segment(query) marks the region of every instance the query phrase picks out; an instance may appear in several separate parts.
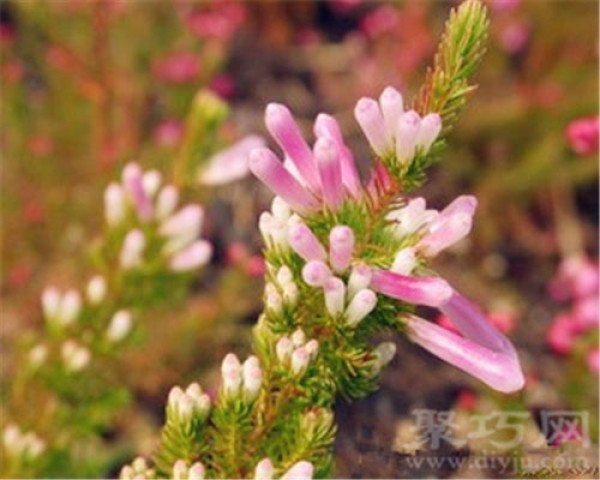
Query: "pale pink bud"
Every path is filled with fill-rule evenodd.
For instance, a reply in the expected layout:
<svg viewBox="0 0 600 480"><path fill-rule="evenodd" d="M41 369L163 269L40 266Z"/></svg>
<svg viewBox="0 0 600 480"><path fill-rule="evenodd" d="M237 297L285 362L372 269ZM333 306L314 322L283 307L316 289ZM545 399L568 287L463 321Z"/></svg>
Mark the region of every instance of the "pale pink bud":
<svg viewBox="0 0 600 480"><path fill-rule="evenodd" d="M142 185L145 192L147 196L152 197L157 193L162 181L162 176L159 171L155 170L151 170L143 174L142 180Z"/></svg>
<svg viewBox="0 0 600 480"><path fill-rule="evenodd" d="M205 476L205 468L202 463L198 462L196 462L189 468L187 476L188 480L204 480Z"/></svg>
<svg viewBox="0 0 600 480"><path fill-rule="evenodd" d="M305 348L309 355L311 359L311 360L315 358L316 358L318 351L319 347L319 343L316 339L312 339L306 343Z"/></svg>
<svg viewBox="0 0 600 480"><path fill-rule="evenodd" d="M473 217L477 203L475 197L469 196L461 196L456 199L432 221L426 234L419 243L419 247L427 256L434 256L444 249L464 238L471 230L473 221Z"/></svg>
<svg viewBox="0 0 600 480"><path fill-rule="evenodd" d="M282 336L278 341L276 345L276 354L278 359L281 363L285 363L289 360L293 350L294 346L291 340L286 336Z"/></svg>
<svg viewBox="0 0 600 480"><path fill-rule="evenodd" d="M198 234L201 228L204 216L204 209L198 205L190 204L180 209L179 211L168 218L162 223L159 229L160 234L166 237L192 239Z"/></svg>
<svg viewBox="0 0 600 480"><path fill-rule="evenodd" d="M401 237L412 234L431 222L437 217L438 212L434 210L427 210L425 199L419 197L410 200L405 206L390 213L386 219L395 221L394 229L396 236Z"/></svg>
<svg viewBox="0 0 600 480"><path fill-rule="evenodd" d="M338 273L343 273L349 266L352 256L355 241L354 232L350 227L344 226L336 226L331 230L329 238L329 257L332 268Z"/></svg>
<svg viewBox="0 0 600 480"><path fill-rule="evenodd" d="M106 280L100 275L96 275L91 278L87 285L86 290L86 295L89 301L92 305L96 305L100 303L105 298L107 291L107 287Z"/></svg>
<svg viewBox="0 0 600 480"><path fill-rule="evenodd" d="M283 298L285 302L291 305L295 304L298 298L298 286L294 283L289 283L283 287Z"/></svg>
<svg viewBox="0 0 600 480"><path fill-rule="evenodd" d="M298 329L294 331L291 337L291 340L294 347L298 347L304 345L306 342L306 336L303 330L299 328Z"/></svg>
<svg viewBox="0 0 600 480"><path fill-rule="evenodd" d="M364 264L359 264L353 267L348 281L348 289L347 287L348 297L350 298L354 297L358 291L368 287L370 285L372 278L372 269L368 266Z"/></svg>
<svg viewBox="0 0 600 480"><path fill-rule="evenodd" d="M153 209L150 199L143 186L143 174L141 168L135 163L129 163L124 167L122 177L123 186L130 198L140 219L145 220L149 220L153 214Z"/></svg>
<svg viewBox="0 0 600 480"><path fill-rule="evenodd" d="M385 366L392 360L395 355L397 350L396 345L392 342L382 342L375 348L374 353L376 357L375 369L380 370Z"/></svg>
<svg viewBox="0 0 600 480"><path fill-rule="evenodd" d="M358 101L354 110L354 114L356 119L368 140L372 148L378 156L383 156L388 152L390 145L386 137L384 119L378 103L371 98L363 97Z"/></svg>
<svg viewBox="0 0 600 480"><path fill-rule="evenodd" d="M291 248L306 261L316 260L323 261L326 259L326 253L324 248L311 230L304 223L290 226L288 238Z"/></svg>
<svg viewBox="0 0 600 480"><path fill-rule="evenodd" d="M411 110L401 115L396 128L396 156L401 163L410 163L415 155L416 144L421 124L421 120L419 116L415 111Z"/></svg>
<svg viewBox="0 0 600 480"><path fill-rule="evenodd" d="M342 182L348 191L352 196L356 197L360 194L361 186L360 178L357 171L353 156L350 150L344 143L342 136L341 130L336 120L330 115L321 113L317 117L314 124L314 133L317 138L324 137L333 140L338 148L340 157Z"/></svg>
<svg viewBox="0 0 600 480"><path fill-rule="evenodd" d="M239 390L242 379L242 367L236 355L232 353L226 355L222 365L223 389L226 394L235 395Z"/></svg>
<svg viewBox="0 0 600 480"><path fill-rule="evenodd" d="M326 137L322 137L316 140L314 148L314 156L318 169L321 181L322 193L325 203L332 209L336 210L341 206L344 196L339 150L334 141Z"/></svg>
<svg viewBox="0 0 600 480"><path fill-rule="evenodd" d="M30 365L35 368L38 367L44 363L47 357L48 353L48 347L43 344L38 344L29 351L28 357Z"/></svg>
<svg viewBox="0 0 600 480"><path fill-rule="evenodd" d="M274 466L269 458L264 458L257 464L254 475L254 480L272 480L274 475Z"/></svg>
<svg viewBox="0 0 600 480"><path fill-rule="evenodd" d="M56 319L59 314L60 310L61 302L61 295L59 291L54 287L46 287L43 292L41 298L42 308L44 315L48 320L52 319Z"/></svg>
<svg viewBox="0 0 600 480"><path fill-rule="evenodd" d="M120 223L125 217L126 212L125 197L122 187L115 183L109 184L104 193L104 199L105 219L110 226L114 226Z"/></svg>
<svg viewBox="0 0 600 480"><path fill-rule="evenodd" d="M416 277L397 274L389 271L375 270L370 285L372 289L387 296L409 303L433 307L439 307L448 301L452 295L453 291L449 284L443 279L435 277Z"/></svg>
<svg viewBox="0 0 600 480"><path fill-rule="evenodd" d="M205 265L209 261L212 254L212 246L207 240L200 240L193 243L173 256L169 262L170 269L176 272L180 272L192 270Z"/></svg>
<svg viewBox="0 0 600 480"><path fill-rule="evenodd" d="M442 121L440 116L435 113L430 113L421 120L420 128L418 134L416 144L417 147L422 149L426 154L440 133L442 128Z"/></svg>
<svg viewBox="0 0 600 480"><path fill-rule="evenodd" d="M339 315L343 312L345 304L345 285L343 281L336 277L331 277L324 283L324 292L326 309L331 316L335 317Z"/></svg>
<svg viewBox="0 0 600 480"><path fill-rule="evenodd" d="M139 266L142 262L142 258L146 243L145 237L142 231L138 229L136 229L129 232L125 237L120 255L120 264L123 269L131 269Z"/></svg>
<svg viewBox="0 0 600 480"><path fill-rule="evenodd" d="M293 274L290 268L285 265L280 267L276 275L276 279L278 284L283 287L294 282Z"/></svg>
<svg viewBox="0 0 600 480"><path fill-rule="evenodd" d="M291 364L292 372L295 374L299 374L305 370L310 360L310 356L309 353L304 346L295 349L292 354Z"/></svg>
<svg viewBox="0 0 600 480"><path fill-rule="evenodd" d="M196 400L202 395L202 389L198 382L194 382L189 385L188 386L185 391L185 394Z"/></svg>
<svg viewBox="0 0 600 480"><path fill-rule="evenodd" d="M555 317L546 334L546 341L551 349L558 354L566 354L572 351L575 344L578 333L577 325L569 315L565 314L561 314Z"/></svg>
<svg viewBox="0 0 600 480"><path fill-rule="evenodd" d="M271 207L271 213L273 214L274 218L280 221L285 222L289 219L292 214L291 208L281 197L275 196L272 202Z"/></svg>
<svg viewBox="0 0 600 480"><path fill-rule="evenodd" d="M120 310L114 314L110 322L107 330L106 335L109 341L114 342L118 342L125 338L130 331L132 327L133 323L131 314L125 310Z"/></svg>
<svg viewBox="0 0 600 480"><path fill-rule="evenodd" d="M315 166L312 153L292 115L288 108L283 105L274 103L270 103L266 108L265 121L268 130L288 157L289 157L313 192L319 191L320 184L318 172Z"/></svg>
<svg viewBox="0 0 600 480"><path fill-rule="evenodd" d="M396 130L400 117L404 111L402 95L397 90L389 86L385 88L380 96L379 101L383 115L387 138L389 144L392 144L396 134Z"/></svg>
<svg viewBox="0 0 600 480"><path fill-rule="evenodd" d="M214 186L227 184L244 177L249 173L248 159L248 155L252 149L265 146L265 141L262 137L255 135L249 135L224 150L219 152L208 160L206 167L202 168L199 177L200 184Z"/></svg>
<svg viewBox="0 0 600 480"><path fill-rule="evenodd" d="M359 322L372 312L376 305L377 301L377 296L372 290L364 289L356 293L349 305L345 313L347 324L352 327L356 326Z"/></svg>
<svg viewBox="0 0 600 480"><path fill-rule="evenodd" d="M409 275L414 269L417 263L417 259L414 247L406 247L398 252L395 256L392 266L390 268L391 271L402 275Z"/></svg>
<svg viewBox="0 0 600 480"><path fill-rule="evenodd" d="M265 288L265 305L267 309L273 312L279 314L282 310L283 302L281 296L274 285L268 283Z"/></svg>
<svg viewBox="0 0 600 480"><path fill-rule="evenodd" d="M169 216L174 212L178 202L179 198L179 192L177 188L171 185L166 185L168 186L163 187L159 193L156 202L156 216L159 220L163 220Z"/></svg>
<svg viewBox="0 0 600 480"><path fill-rule="evenodd" d="M301 461L293 465L281 478L281 480L312 480L314 472L314 467L311 462Z"/></svg>
<svg viewBox="0 0 600 480"><path fill-rule="evenodd" d="M70 288L63 296L61 301L60 308L57 319L62 325L68 325L73 323L79 315L82 305L81 294L76 290Z"/></svg>
<svg viewBox="0 0 600 480"><path fill-rule="evenodd" d="M258 148L251 151L249 157L249 166L254 175L260 179L264 184L285 201L296 211L302 214L308 213L318 208L318 204L314 198L286 169L273 153L268 148Z"/></svg>
<svg viewBox="0 0 600 480"><path fill-rule="evenodd" d="M243 363L243 388L246 399L253 401L258 395L262 382L263 375L257 356L251 356Z"/></svg>
<svg viewBox="0 0 600 480"><path fill-rule="evenodd" d="M172 476L173 480L183 480L187 479L187 475L188 471L187 464L184 460L180 459L174 463L172 471Z"/></svg>
<svg viewBox="0 0 600 480"><path fill-rule="evenodd" d="M259 229L265 241L270 242L281 248L287 248L288 244L287 225L274 218L270 212L263 212L259 218Z"/></svg>
<svg viewBox="0 0 600 480"><path fill-rule="evenodd" d="M322 287L327 279L331 276L331 272L327 265L321 261L316 260L312 260L305 265L302 270L302 277L305 282L309 285L313 287Z"/></svg>

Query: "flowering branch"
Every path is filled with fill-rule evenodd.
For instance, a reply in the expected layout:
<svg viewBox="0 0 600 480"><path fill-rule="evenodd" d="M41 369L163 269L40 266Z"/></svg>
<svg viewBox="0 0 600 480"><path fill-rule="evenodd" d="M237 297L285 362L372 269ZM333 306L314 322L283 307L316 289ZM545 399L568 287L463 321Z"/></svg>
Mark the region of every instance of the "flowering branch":
<svg viewBox="0 0 600 480"><path fill-rule="evenodd" d="M399 331L434 354L502 392L514 392L523 386L523 375L514 349L509 341L489 324L483 314L443 279L425 274L429 260L470 233L477 202L473 196L461 196L440 212L426 208L425 199L406 197L401 191L420 182L423 168L441 144L443 117L453 115L478 58L487 23L484 8L477 1L468 1L453 13L422 98L423 118L415 111L405 111L402 95L389 86L377 101L365 97L358 102L354 113L377 158L369 184L363 188L351 153L333 116L320 113L314 124L315 143L311 149L286 106L272 103L266 107L265 124L286 158L284 162L268 148L256 148L248 155L251 172L276 194L270 210L261 214L258 224L266 245L265 254L268 268L264 298L265 308L254 330L255 353L242 364L234 354L227 354L222 365L222 385L207 415L207 398L193 384L184 391L176 386L169 396L163 442L156 456L157 476L180 478L214 478L301 479L328 476L332 465L332 447L335 431L332 408L337 397L358 398L377 389L381 369L395 356L395 344L387 342L373 347L370 340L377 331ZM413 315L416 304L440 309L454 322L462 337ZM202 445L192 452L178 447L173 431L192 431L200 428ZM124 468L122 478L142 478L146 474L132 465ZM441 84L447 78L451 80L444 94Z"/></svg>

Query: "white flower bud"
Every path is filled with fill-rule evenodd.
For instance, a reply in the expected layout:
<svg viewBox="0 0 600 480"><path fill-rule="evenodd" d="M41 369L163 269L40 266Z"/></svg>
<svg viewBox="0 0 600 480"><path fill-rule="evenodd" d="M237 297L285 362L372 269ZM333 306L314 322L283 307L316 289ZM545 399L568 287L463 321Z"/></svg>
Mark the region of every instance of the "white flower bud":
<svg viewBox="0 0 600 480"><path fill-rule="evenodd" d="M188 469L185 460L179 459L174 463L172 471L172 478L175 480L187 480Z"/></svg>
<svg viewBox="0 0 600 480"><path fill-rule="evenodd" d="M278 341L276 345L276 353L278 360L282 363L288 362L292 353L294 346L293 344L287 336L282 336Z"/></svg>
<svg viewBox="0 0 600 480"><path fill-rule="evenodd" d="M306 342L306 336L302 329L298 328L298 329L294 331L291 337L291 340L294 347L298 347L304 345Z"/></svg>
<svg viewBox="0 0 600 480"><path fill-rule="evenodd" d="M368 287L371 281L372 275L371 268L364 264L360 264L353 267L348 282L347 292L349 298L353 298L357 292Z"/></svg>
<svg viewBox="0 0 600 480"><path fill-rule="evenodd" d="M140 266L142 262L142 257L146 242L145 237L142 231L138 229L136 229L129 232L125 238L123 244L120 256L120 264L123 269L131 269Z"/></svg>
<svg viewBox="0 0 600 480"><path fill-rule="evenodd" d="M155 170L150 170L145 173L142 178L142 182L143 188L146 193L149 197L153 197L157 192L160 187L162 180L162 176L159 171Z"/></svg>
<svg viewBox="0 0 600 480"><path fill-rule="evenodd" d="M106 280L100 275L96 275L91 278L87 285L86 291L86 295L88 300L92 305L96 305L102 302L106 295L107 291L107 287Z"/></svg>
<svg viewBox="0 0 600 480"><path fill-rule="evenodd" d="M403 275L409 275L415 268L417 263L417 259L415 249L411 247L408 247L401 250L396 254L392 265L390 269L393 272Z"/></svg>
<svg viewBox="0 0 600 480"><path fill-rule="evenodd" d="M188 473L188 480L204 480L205 476L205 468L202 463L198 462L196 462L189 468Z"/></svg>
<svg viewBox="0 0 600 480"><path fill-rule="evenodd" d="M285 266L280 267L277 273L276 278L278 284L283 288L291 283L294 283L293 274L289 267Z"/></svg>
<svg viewBox="0 0 600 480"><path fill-rule="evenodd" d="M375 369L380 370L392 360L396 353L396 345L392 342L382 342L375 348L374 353L376 357L376 362Z"/></svg>
<svg viewBox="0 0 600 480"><path fill-rule="evenodd" d="M294 305L297 301L299 293L297 285L294 283L289 283L283 287L283 298L286 303L290 305Z"/></svg>
<svg viewBox="0 0 600 480"><path fill-rule="evenodd" d="M47 346L42 344L38 344L30 350L28 356L30 365L34 368L36 368L43 364L46 359L48 354L48 350Z"/></svg>
<svg viewBox="0 0 600 480"><path fill-rule="evenodd" d="M78 291L70 288L63 296L60 305L60 310L57 319L61 325L70 325L76 320L80 313L82 304L81 297Z"/></svg>
<svg viewBox="0 0 600 480"><path fill-rule="evenodd" d="M61 302L61 296L59 292L56 288L52 287L46 287L43 292L41 299L42 307L44 315L47 320L56 319L59 314Z"/></svg>
<svg viewBox="0 0 600 480"><path fill-rule="evenodd" d="M198 240L177 253L169 260L169 268L176 272L180 272L189 271L205 265L211 258L213 249L211 244L205 240Z"/></svg>
<svg viewBox="0 0 600 480"><path fill-rule="evenodd" d="M178 202L179 198L179 193L176 187L169 185L163 187L159 193L156 202L156 216L159 220L163 220L169 216L174 212Z"/></svg>
<svg viewBox="0 0 600 480"><path fill-rule="evenodd" d="M262 382L263 374L259 364L259 359L255 356L251 356L243 363L243 388L246 399L252 401L258 396Z"/></svg>
<svg viewBox="0 0 600 480"><path fill-rule="evenodd" d="M339 315L344 311L345 301L345 285L343 281L336 277L330 277L325 283L323 287L324 291L326 309L331 316L335 317Z"/></svg>
<svg viewBox="0 0 600 480"><path fill-rule="evenodd" d="M241 365L236 355L232 353L228 353L223 361L221 371L222 369L223 389L226 394L235 395L238 393L242 379L242 371Z"/></svg>
<svg viewBox="0 0 600 480"><path fill-rule="evenodd" d="M277 196L272 200L271 211L274 218L282 222L287 222L290 217L292 213L290 206L280 197Z"/></svg>
<svg viewBox="0 0 600 480"><path fill-rule="evenodd" d="M105 217L107 222L110 226L114 226L120 223L125 218L126 210L125 194L121 186L115 183L111 183L106 189L104 195L104 199Z"/></svg>
<svg viewBox="0 0 600 480"><path fill-rule="evenodd" d="M291 366L293 374L299 374L303 372L306 368L310 360L310 356L309 353L304 346L295 349L292 354Z"/></svg>
<svg viewBox="0 0 600 480"><path fill-rule="evenodd" d="M74 340L66 340L61 347L61 354L66 370L73 372L78 372L87 366L91 359L91 352L86 348L77 344Z"/></svg>
<svg viewBox="0 0 600 480"><path fill-rule="evenodd" d="M318 353L319 345L318 341L316 339L312 339L306 343L305 348L309 355L311 360L315 359Z"/></svg>
<svg viewBox="0 0 600 480"><path fill-rule="evenodd" d="M350 303L345 313L347 326L348 325L352 327L356 325L370 313L375 308L377 301L377 295L371 290L367 289L363 289L356 294Z"/></svg>
<svg viewBox="0 0 600 480"><path fill-rule="evenodd" d="M38 457L46 448L46 442L41 439L34 434L30 432L24 436L23 441L23 455L30 459L34 459Z"/></svg>
<svg viewBox="0 0 600 480"><path fill-rule="evenodd" d="M120 310L114 314L110 322L106 332L106 335L109 341L114 342L118 342L122 340L127 336L131 329L133 323L131 314L125 310Z"/></svg>
<svg viewBox="0 0 600 480"><path fill-rule="evenodd" d="M283 302L281 296L273 284L268 283L265 287L265 304L267 309L275 314L279 314L282 310L282 306Z"/></svg>
<svg viewBox="0 0 600 480"><path fill-rule="evenodd" d="M281 480L312 480L314 471L314 467L311 462L301 461L293 465L281 478Z"/></svg>
<svg viewBox="0 0 600 480"><path fill-rule="evenodd" d="M146 462L145 458L138 456L133 460L132 465L133 468L136 473L145 473L148 468L147 462Z"/></svg>
<svg viewBox="0 0 600 480"><path fill-rule="evenodd" d="M23 435L19 427L13 424L9 424L4 428L2 438L4 447L6 452L12 456L17 456L21 454L22 450L22 439Z"/></svg>
<svg viewBox="0 0 600 480"><path fill-rule="evenodd" d="M255 470L254 479L257 480L272 480L274 475L274 466L269 458L263 458L257 465Z"/></svg>

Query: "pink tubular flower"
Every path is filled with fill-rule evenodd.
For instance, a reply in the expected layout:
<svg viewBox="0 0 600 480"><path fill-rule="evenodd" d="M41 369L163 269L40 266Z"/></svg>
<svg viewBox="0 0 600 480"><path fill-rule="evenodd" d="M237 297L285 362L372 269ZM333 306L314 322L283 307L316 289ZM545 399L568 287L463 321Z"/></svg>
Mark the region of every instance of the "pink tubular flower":
<svg viewBox="0 0 600 480"><path fill-rule="evenodd" d="M140 167L135 163L130 163L123 169L122 178L124 189L129 195L139 217L143 220L149 220L153 214L153 207L149 197L146 192L143 186L143 173Z"/></svg>
<svg viewBox="0 0 600 480"><path fill-rule="evenodd" d="M331 230L329 238L330 245L329 248L329 255L330 263L335 272L341 273L345 271L350 264L355 240L353 230L346 226L336 226Z"/></svg>
<svg viewBox="0 0 600 480"><path fill-rule="evenodd" d="M586 358L588 367L590 371L598 375L600 367L600 359L598 347L589 351Z"/></svg>
<svg viewBox="0 0 600 480"><path fill-rule="evenodd" d="M169 265L172 270L177 272L188 271L203 266L209 261L212 254L212 245L205 240L200 240L193 243L173 256L169 261Z"/></svg>
<svg viewBox="0 0 600 480"><path fill-rule="evenodd" d="M296 225L292 225L289 230L288 240L293 250L307 262L314 260L325 261L326 257L326 253L324 248L309 227L302 223Z"/></svg>
<svg viewBox="0 0 600 480"><path fill-rule="evenodd" d="M178 145L183 137L184 129L183 124L178 119L167 119L162 122L155 128L153 136L156 143L161 146L168 147L173 147Z"/></svg>
<svg viewBox="0 0 600 480"><path fill-rule="evenodd" d="M388 271L374 269L370 287L375 291L390 297L409 303L433 307L439 307L447 302L450 298L453 292L452 288L445 280L435 277L418 277L401 275Z"/></svg>
<svg viewBox="0 0 600 480"><path fill-rule="evenodd" d="M316 260L312 260L305 264L302 270L302 277L305 282L309 285L313 287L323 287L328 279L331 277L331 272L327 265L321 261Z"/></svg>
<svg viewBox="0 0 600 480"><path fill-rule="evenodd" d="M580 155L590 155L598 152L599 146L599 116L593 116L595 117L582 118L571 122L568 126L566 131L566 135L570 145L574 152Z"/></svg>
<svg viewBox="0 0 600 480"><path fill-rule="evenodd" d="M419 243L419 247L426 256L434 256L444 249L465 237L471 231L473 217L477 204L476 198L472 196L460 196L444 209L430 224L427 232Z"/></svg>
<svg viewBox="0 0 600 480"><path fill-rule="evenodd" d="M473 304L455 291L449 300L440 307L441 311L451 320L461 336L431 322L413 316L408 319L408 335L413 341L440 358L474 376L496 390L506 393L518 391L523 387L525 380L514 348L508 339L496 330Z"/></svg>
<svg viewBox="0 0 600 480"><path fill-rule="evenodd" d="M213 156L209 159L207 165L200 171L199 178L201 184L214 186L223 185L245 177L249 173L248 158L248 154L255 148L263 147L266 143L262 137L255 135L249 135Z"/></svg>
<svg viewBox="0 0 600 480"><path fill-rule="evenodd" d="M331 208L336 210L340 207L344 197L339 150L334 141L326 137L322 137L317 140L314 147L314 156L318 169L321 181L322 192L325 203Z"/></svg>
<svg viewBox="0 0 600 480"><path fill-rule="evenodd" d="M177 84L189 83L196 79L200 70L200 65L198 57L194 53L188 52L181 52L177 53L173 53L162 59L157 62L154 67L154 74L160 79L168 83Z"/></svg>

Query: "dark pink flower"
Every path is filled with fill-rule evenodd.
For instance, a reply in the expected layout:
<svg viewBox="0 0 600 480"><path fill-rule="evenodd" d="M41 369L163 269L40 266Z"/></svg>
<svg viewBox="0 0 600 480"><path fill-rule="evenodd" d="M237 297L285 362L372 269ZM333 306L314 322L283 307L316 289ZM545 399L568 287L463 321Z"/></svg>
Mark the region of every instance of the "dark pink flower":
<svg viewBox="0 0 600 480"><path fill-rule="evenodd" d="M580 155L590 155L598 152L599 146L599 116L593 116L595 117L582 118L571 122L566 129L566 135L571 148L575 152Z"/></svg>
<svg viewBox="0 0 600 480"><path fill-rule="evenodd" d="M200 63L196 54L189 52L173 53L157 61L154 66L154 74L160 79L169 83L178 84L189 83L196 79L200 70Z"/></svg>
<svg viewBox="0 0 600 480"><path fill-rule="evenodd" d="M555 353L562 354L567 354L572 350L577 336L577 326L572 317L566 314L559 314L554 320L547 332L546 340L549 346Z"/></svg>
<svg viewBox="0 0 600 480"><path fill-rule="evenodd" d="M210 89L214 92L220 97L224 99L229 99L234 95L235 91L235 84L233 79L230 75L226 74L220 74L215 76L212 80L210 84Z"/></svg>
<svg viewBox="0 0 600 480"><path fill-rule="evenodd" d="M246 272L250 277L254 278L261 277L265 274L266 270L266 266L265 261L263 256L257 255L253 255L248 261L246 265Z"/></svg>
<svg viewBox="0 0 600 480"><path fill-rule="evenodd" d="M398 10L390 5L383 5L372 11L363 18L360 27L361 31L367 36L372 38L390 31L397 27L399 20Z"/></svg>

